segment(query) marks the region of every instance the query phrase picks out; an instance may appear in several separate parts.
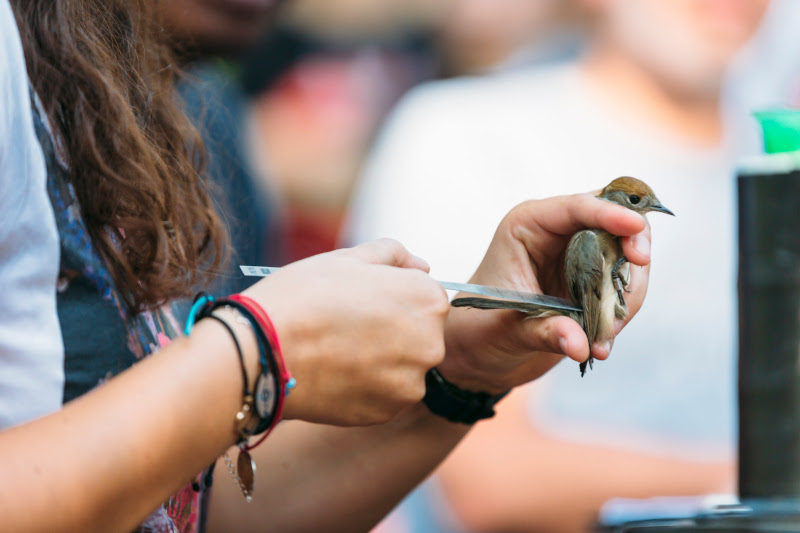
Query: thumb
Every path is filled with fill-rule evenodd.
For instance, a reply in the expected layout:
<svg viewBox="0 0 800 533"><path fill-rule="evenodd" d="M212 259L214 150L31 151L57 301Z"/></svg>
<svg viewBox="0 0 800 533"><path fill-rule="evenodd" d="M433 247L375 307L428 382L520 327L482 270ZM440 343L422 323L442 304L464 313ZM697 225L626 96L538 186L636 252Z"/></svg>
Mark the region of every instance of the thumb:
<svg viewBox="0 0 800 533"><path fill-rule="evenodd" d="M410 253L402 244L395 240L384 238L362 244L354 247L350 249L350 253L362 260L369 263L405 268L411 268L429 272L430 268L429 264L424 260Z"/></svg>
<svg viewBox="0 0 800 533"><path fill-rule="evenodd" d="M652 237L651 228L648 221L645 218L646 225L644 230L634 235L621 238L621 243L625 257L632 263L641 266L649 265L650 259L650 253Z"/></svg>

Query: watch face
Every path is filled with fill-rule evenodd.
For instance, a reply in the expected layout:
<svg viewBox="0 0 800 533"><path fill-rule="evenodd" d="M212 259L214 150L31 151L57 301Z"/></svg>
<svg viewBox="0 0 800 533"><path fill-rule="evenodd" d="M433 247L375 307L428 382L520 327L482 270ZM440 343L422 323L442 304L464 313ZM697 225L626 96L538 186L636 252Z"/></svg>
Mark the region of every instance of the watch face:
<svg viewBox="0 0 800 533"><path fill-rule="evenodd" d="M269 372L260 374L256 384L255 393L255 405L258 416L262 419L271 418L274 414L276 399L277 384L274 373Z"/></svg>

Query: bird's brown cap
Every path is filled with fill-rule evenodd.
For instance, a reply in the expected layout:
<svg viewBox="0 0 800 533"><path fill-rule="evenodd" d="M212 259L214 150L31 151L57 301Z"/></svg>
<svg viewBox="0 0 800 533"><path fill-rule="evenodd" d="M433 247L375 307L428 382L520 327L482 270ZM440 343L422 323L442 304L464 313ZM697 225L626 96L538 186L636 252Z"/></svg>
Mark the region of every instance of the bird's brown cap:
<svg viewBox="0 0 800 533"><path fill-rule="evenodd" d="M615 179L603 189L601 196L605 196L608 192L617 191L621 191L627 194L634 194L641 197L650 196L655 197L653 190L644 182L635 178L627 176L623 176Z"/></svg>

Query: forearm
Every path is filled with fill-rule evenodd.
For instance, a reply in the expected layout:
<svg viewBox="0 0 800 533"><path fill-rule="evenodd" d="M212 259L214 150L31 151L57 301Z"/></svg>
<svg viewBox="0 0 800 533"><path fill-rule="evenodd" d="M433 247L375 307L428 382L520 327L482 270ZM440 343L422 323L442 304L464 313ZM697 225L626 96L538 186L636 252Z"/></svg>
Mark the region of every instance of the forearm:
<svg viewBox="0 0 800 533"><path fill-rule="evenodd" d="M364 532L371 528L436 467L469 430L469 426L451 423L430 413L423 404L405 410L387 424L358 428L343 428L293 421L283 422L255 452L258 471L255 500L252 504L245 503L239 490L220 463L216 471L211 503L209 531L258 531L269 530L298 532L326 530Z"/></svg>
<svg viewBox="0 0 800 533"><path fill-rule="evenodd" d="M0 462L0 511L4 529L11 531L56 531L131 530L171 494L219 456L235 439L233 417L242 402L241 374L233 345L220 326L208 320L197 325L190 338L181 339L90 393L72 402L57 413L0 433L0 456L15 459Z"/></svg>
<svg viewBox="0 0 800 533"><path fill-rule="evenodd" d="M691 461L632 452L557 439L540 432L527 418L523 401L526 390L522 389L500 404L497 416L491 427L476 427L469 439L451 455L438 471L439 480L456 515L472 531L586 531L603 503L613 497L645 498L654 496L695 495L733 490L735 473L733 457L722 458L712 463Z"/></svg>

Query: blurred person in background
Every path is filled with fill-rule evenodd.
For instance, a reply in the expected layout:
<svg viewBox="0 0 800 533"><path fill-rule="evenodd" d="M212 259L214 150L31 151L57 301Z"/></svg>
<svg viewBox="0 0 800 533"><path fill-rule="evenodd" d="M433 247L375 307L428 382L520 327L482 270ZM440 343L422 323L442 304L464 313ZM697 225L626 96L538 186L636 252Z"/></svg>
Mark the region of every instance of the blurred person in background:
<svg viewBox="0 0 800 533"><path fill-rule="evenodd" d="M277 23L243 61L241 73L245 90L252 100L252 160L258 175L267 177L285 201L284 226L287 237L287 259L294 260L335 248L347 204L376 130L398 98L410 88L426 80L532 62L552 61L574 54L578 42L568 23L573 13L570 4L553 0L472 0L402 1L340 0L336 1L298 0L287 4Z"/></svg>
<svg viewBox="0 0 800 533"><path fill-rule="evenodd" d="M735 272L734 167L744 150L739 132L731 131L721 109L723 82L735 55L755 33L769 1L765 0L583 0L590 27L584 54L568 64L519 70L491 77L457 79L423 85L404 98L388 121L365 168L345 232L346 242L361 242L379 235L397 238L430 260L436 279L465 280L493 237L487 229L519 200L599 189L617 176L630 175L646 181L678 217L674 220L652 220L656 241L649 301L636 325L615 341L613 362L599 364L582 380L574 365L562 364L532 386L516 390L498 410L497 424L480 428L448 458L435 476L402 505L394 520L415 533L438 531L582 531L590 526L604 502L614 497L693 495L733 491L735 484Z"/></svg>

